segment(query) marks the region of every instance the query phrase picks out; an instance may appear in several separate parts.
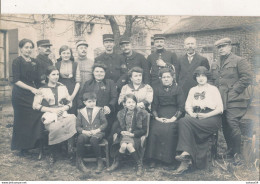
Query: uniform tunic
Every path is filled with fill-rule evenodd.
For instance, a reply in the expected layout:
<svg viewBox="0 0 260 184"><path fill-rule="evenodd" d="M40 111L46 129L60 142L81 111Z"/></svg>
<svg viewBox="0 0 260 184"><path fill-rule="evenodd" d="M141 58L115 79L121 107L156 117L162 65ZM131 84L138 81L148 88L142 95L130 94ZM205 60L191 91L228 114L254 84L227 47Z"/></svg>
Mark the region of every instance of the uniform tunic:
<svg viewBox="0 0 260 184"><path fill-rule="evenodd" d="M143 83L145 84L149 84L150 82L150 73L149 64L148 62L143 55L134 51L133 51L131 56L125 56L123 53L122 55L125 61L127 69L127 71L131 70L134 67L139 67L143 69Z"/></svg>
<svg viewBox="0 0 260 184"><path fill-rule="evenodd" d="M150 158L160 160L167 163L174 161L178 135L178 125L177 120L172 123L163 123L156 120L152 119L150 127L147 149L147 157ZM167 118L167 119L171 118L180 112L184 112L184 100L183 93L180 87L175 85L167 87L160 86L154 90L154 99L152 103L152 111L154 115L160 118Z"/></svg>
<svg viewBox="0 0 260 184"><path fill-rule="evenodd" d="M177 59L177 55L174 53L167 51L164 49L162 50L158 50L148 56L147 60L149 64L150 72L150 83L153 88L157 87L160 83L159 76L159 71L161 67L157 66L156 60L157 61L161 56L161 58L165 63L166 61L166 66L164 67L173 68L172 65L174 66L174 69L176 73L176 79L178 79L179 73L180 64L178 60Z"/></svg>
<svg viewBox="0 0 260 184"><path fill-rule="evenodd" d="M116 85L118 89L121 89L124 84L126 83L126 79L121 79L121 78L125 73L126 75L126 65L124 60L122 56L115 53L110 54L104 53L99 56L95 58L95 63L99 63L104 64L107 66L106 72L105 79L109 79L113 80Z"/></svg>
<svg viewBox="0 0 260 184"><path fill-rule="evenodd" d="M38 111L33 110L32 106L34 95L31 91L24 89L14 84L12 92L12 103L14 111L14 116L13 133L12 140L11 149L19 149L17 150L34 148L36 141L41 138L41 134L43 129L43 126L40 120L42 113ZM32 87L36 88L36 83L40 82L38 73L39 71L39 66L37 62L31 57L31 61L27 61L21 56L20 56L14 60L12 65L13 75L13 83L20 81Z"/></svg>
<svg viewBox="0 0 260 184"><path fill-rule="evenodd" d="M187 115L183 118L179 120L179 136L178 140L177 151L184 151L188 152L191 156L196 167L201 169L206 167L207 161L207 153L209 149L209 144L208 140L211 135L217 131L221 126L221 114L213 116L201 120ZM198 86L191 88L185 106L186 112L195 112L206 113L216 109L218 109L220 113L223 112L223 105L220 94L217 88L207 83L203 88L199 88Z"/></svg>

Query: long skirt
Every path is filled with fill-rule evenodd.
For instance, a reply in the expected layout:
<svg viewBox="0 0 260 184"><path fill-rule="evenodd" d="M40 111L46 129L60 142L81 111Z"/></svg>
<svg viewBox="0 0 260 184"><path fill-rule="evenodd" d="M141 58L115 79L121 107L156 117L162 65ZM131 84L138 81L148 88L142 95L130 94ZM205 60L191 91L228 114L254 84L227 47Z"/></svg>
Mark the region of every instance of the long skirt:
<svg viewBox="0 0 260 184"><path fill-rule="evenodd" d="M172 123L162 123L154 119L151 122L147 148L146 152L146 156L147 158L156 159L162 161L166 163L172 163L175 159L176 150L178 135L178 123L177 121ZM176 114L177 108L173 106L164 106L159 109L158 115L159 117L170 118Z"/></svg>
<svg viewBox="0 0 260 184"><path fill-rule="evenodd" d="M177 151L184 151L188 152L191 156L193 160L193 162L196 168L202 169L206 167L207 165L207 152L209 148L209 142L208 140L211 135L217 131L220 127L222 122L221 117L221 115L217 115L212 117L200 120L196 118L191 117L187 114L185 117L179 120L179 138L177 147Z"/></svg>
<svg viewBox="0 0 260 184"><path fill-rule="evenodd" d="M14 87L12 93L12 103L14 111L14 118L13 131L11 147L12 150L30 149L34 148L36 143L42 136L43 129L43 125L41 121L41 117L43 113L32 109L32 105L34 98L34 94L29 91L22 89L14 84Z"/></svg>
<svg viewBox="0 0 260 184"><path fill-rule="evenodd" d="M76 83L74 78L60 78L59 81L60 82L66 86L70 95L73 93ZM72 102L72 106L68 111L69 114L73 114L77 116L77 102L78 94L77 94Z"/></svg>
<svg viewBox="0 0 260 184"><path fill-rule="evenodd" d="M67 140L73 136L75 133L76 135L76 119L75 115L69 113L67 117L62 117L58 118L58 121L47 125L45 126L46 128L49 132L49 143L47 144L52 145L57 144Z"/></svg>

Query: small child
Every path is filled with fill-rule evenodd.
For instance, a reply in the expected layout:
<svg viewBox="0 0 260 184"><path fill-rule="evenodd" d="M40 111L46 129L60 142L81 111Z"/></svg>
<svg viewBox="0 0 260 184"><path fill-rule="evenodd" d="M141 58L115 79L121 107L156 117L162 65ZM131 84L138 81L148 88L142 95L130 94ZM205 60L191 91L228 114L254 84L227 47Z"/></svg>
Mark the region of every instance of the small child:
<svg viewBox="0 0 260 184"><path fill-rule="evenodd" d="M115 140L112 146L112 151L114 146L119 143L120 147L118 153L115 157L115 161L112 166L108 169L108 171L112 171L116 169L119 165L119 161L122 156L122 154L124 154L126 150L128 150L135 160L138 168L137 173L140 176L142 173L142 162L137 152L138 152L141 145L141 137L146 134L147 128L147 118L148 114L147 111L141 109L137 107L137 100L134 94L127 94L124 98L123 102L124 108L125 109L120 110L117 115L118 125L117 133L113 135Z"/></svg>
<svg viewBox="0 0 260 184"><path fill-rule="evenodd" d="M76 164L78 169L84 172L88 172L84 164L82 159L84 155L84 144L89 143L91 144L93 148L97 158L97 167L96 172L99 173L102 171L103 167L103 161L101 157L101 150L99 144L100 142L103 138L105 134L105 130L107 126L107 121L104 112L102 108L96 106L96 102L97 98L95 93L94 93L88 92L90 93L84 93L83 96L83 102L86 106L84 108L80 109L77 117L76 128L79 135L78 137L77 144L77 155Z"/></svg>

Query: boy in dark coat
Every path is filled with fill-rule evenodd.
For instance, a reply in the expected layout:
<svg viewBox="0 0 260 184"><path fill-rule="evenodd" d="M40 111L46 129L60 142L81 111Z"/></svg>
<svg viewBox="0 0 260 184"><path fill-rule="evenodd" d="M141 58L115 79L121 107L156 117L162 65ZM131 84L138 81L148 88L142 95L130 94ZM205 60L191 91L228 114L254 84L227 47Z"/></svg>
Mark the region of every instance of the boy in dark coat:
<svg viewBox="0 0 260 184"><path fill-rule="evenodd" d="M97 158L98 166L96 170L96 172L101 172L103 168L103 161L101 157L101 150L99 144L100 142L103 138L105 134L105 130L107 126L107 121L104 112L102 108L96 106L96 101L97 99L96 94L92 93L84 93L83 96L83 103L87 106L81 109L80 109L77 117L76 126L77 131L79 135L78 137L77 146L77 159L76 164L78 169L84 172L88 172L87 171L82 159L84 155L84 144L89 143L91 144L93 148Z"/></svg>

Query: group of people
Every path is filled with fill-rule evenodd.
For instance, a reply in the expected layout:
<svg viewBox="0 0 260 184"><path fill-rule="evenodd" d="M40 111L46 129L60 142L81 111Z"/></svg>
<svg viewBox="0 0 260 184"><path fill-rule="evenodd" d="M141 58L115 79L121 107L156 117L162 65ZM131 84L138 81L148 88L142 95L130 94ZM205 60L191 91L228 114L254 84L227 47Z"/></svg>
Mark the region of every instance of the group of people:
<svg viewBox="0 0 260 184"><path fill-rule="evenodd" d="M143 148L143 138L149 131L144 157L148 159L152 169L159 162L179 165L174 174L181 174L189 170L192 166L201 169L206 167L206 163L209 137L216 132L222 126L227 145L227 155L233 157L240 152L241 141L240 120L246 112L249 100L246 88L249 86L252 77L250 64L244 59L232 53L232 41L227 37L214 42L219 54L219 59L210 66L208 60L196 52L196 41L195 37L189 37L184 40L185 55L178 59L176 54L165 49L165 37L161 34L154 35L154 41L155 51L146 58L132 49L131 39L124 37L120 38L120 46L123 54L115 54L114 49L114 36L106 33L103 37L105 52L93 60L87 58L88 43L84 40L76 42L77 58L73 57L72 49L66 45L62 46L59 51L60 58L54 63L51 59L51 44L49 40L38 40L37 45L39 54L35 59L30 56L35 45L30 39L24 39L19 42L21 56L15 59L12 66L14 79L14 85L12 93L12 101L14 112L14 122L11 149L20 150L22 155L38 145L36 144L43 139L43 131L48 130L48 144L51 151L49 162L53 164L57 158L58 146L66 141L69 155L73 155L76 149L76 164L79 171L88 172L83 160L85 153L84 144L91 144L97 159L97 167L96 172L100 173L103 169L102 153L99 144L105 137L108 141L110 149L110 155L113 159L113 163L107 170L111 172L118 168L125 153L129 153L137 163L137 175L141 175L143 171L142 154L139 154Z"/></svg>

